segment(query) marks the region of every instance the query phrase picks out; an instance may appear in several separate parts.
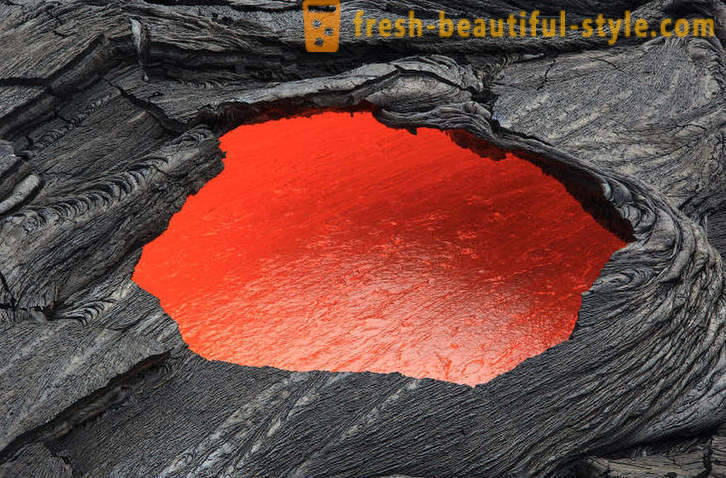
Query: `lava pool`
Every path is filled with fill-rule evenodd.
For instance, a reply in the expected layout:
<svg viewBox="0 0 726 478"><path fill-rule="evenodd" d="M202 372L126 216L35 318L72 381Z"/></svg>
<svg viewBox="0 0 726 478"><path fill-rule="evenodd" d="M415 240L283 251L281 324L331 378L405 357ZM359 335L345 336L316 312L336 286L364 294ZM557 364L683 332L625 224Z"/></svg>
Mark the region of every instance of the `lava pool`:
<svg viewBox="0 0 726 478"><path fill-rule="evenodd" d="M484 382L570 337L584 291L589 288L612 253L625 243L594 220L559 182L528 162L510 155L496 162L457 146L443 131L420 129L416 135L382 126L368 113L326 113L318 115L242 126L222 137L222 149L227 152L224 172L210 182L173 217L166 232L145 247L133 280L160 299L163 307L178 323L183 337L192 350L209 359L302 371L313 370L392 372L474 385Z"/></svg>

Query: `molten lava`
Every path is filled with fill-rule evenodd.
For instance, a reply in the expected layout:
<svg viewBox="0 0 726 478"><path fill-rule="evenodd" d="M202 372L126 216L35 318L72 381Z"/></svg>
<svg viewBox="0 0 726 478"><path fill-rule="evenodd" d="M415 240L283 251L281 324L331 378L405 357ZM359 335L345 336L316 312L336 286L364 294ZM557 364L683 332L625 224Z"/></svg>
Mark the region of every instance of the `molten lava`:
<svg viewBox="0 0 726 478"><path fill-rule="evenodd" d="M444 132L421 129L416 136L378 124L370 114L329 113L241 127L222 137L222 149L226 151L225 171L190 199L163 235L146 247L133 279L160 299L165 310L178 321L183 337L193 350L205 357L250 366L275 366L283 369L392 372L470 384L482 383L569 337L576 320L582 292L588 289L612 253L625 244L586 213L561 184L530 163L512 156L496 163L455 145Z"/></svg>

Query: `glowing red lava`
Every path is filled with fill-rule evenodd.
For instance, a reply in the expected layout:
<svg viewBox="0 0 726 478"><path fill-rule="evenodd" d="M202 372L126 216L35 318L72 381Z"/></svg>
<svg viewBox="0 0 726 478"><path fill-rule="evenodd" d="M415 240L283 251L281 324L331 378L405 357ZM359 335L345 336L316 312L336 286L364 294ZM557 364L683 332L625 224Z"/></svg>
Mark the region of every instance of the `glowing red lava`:
<svg viewBox="0 0 726 478"><path fill-rule="evenodd" d="M512 156L496 163L457 146L442 132L422 129L416 136L378 124L370 114L329 113L240 127L222 138L222 149L228 152L225 171L188 200L182 211L173 217L168 231L146 247L133 279L160 299L165 310L178 321L183 337L194 351L206 357L251 366L275 366L283 369L392 372L470 384L482 383L569 337L573 328L584 291L588 289L611 254L625 244L589 216L561 184L530 163Z"/></svg>

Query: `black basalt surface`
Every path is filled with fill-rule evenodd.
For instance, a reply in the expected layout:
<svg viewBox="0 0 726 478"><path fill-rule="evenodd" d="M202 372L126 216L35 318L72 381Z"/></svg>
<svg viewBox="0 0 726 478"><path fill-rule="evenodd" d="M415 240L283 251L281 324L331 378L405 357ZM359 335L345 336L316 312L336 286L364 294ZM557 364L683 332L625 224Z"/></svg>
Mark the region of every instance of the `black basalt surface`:
<svg viewBox="0 0 726 478"><path fill-rule="evenodd" d="M402 475L419 477L582 476L723 476L726 443L717 428L726 418L726 302L721 252L726 252L726 131L724 61L726 6L717 0L594 1L560 0L542 5L529 1L343 1L342 50L333 56L305 53L299 2L241 0L173 1L78 1L0 0L0 347L0 477L372 477ZM454 131L459 142L474 136L489 145L527 157L563 182L593 214L631 242L613 256L585 297L573 337L488 383L473 387L394 374L295 372L206 361L187 350L172 319L130 279L143 245L160 234L187 198L223 169L217 137L237 125L326 110L370 110L387 126L403 128L431 127ZM574 17L601 12L618 17L624 8L654 21L667 16L713 16L717 26L715 39L624 39L611 48L602 38L584 39L575 33L552 39L356 39L350 19L362 7L370 17L415 12L429 22L444 8L450 16L487 17L523 10L566 11Z"/></svg>

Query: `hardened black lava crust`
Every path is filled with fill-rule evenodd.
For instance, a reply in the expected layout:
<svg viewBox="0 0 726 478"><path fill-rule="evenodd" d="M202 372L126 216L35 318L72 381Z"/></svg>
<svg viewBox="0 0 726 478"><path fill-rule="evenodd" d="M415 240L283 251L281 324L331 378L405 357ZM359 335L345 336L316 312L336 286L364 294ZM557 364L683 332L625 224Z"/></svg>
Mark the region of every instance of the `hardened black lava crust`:
<svg viewBox="0 0 726 478"><path fill-rule="evenodd" d="M726 476L726 433L718 430L726 416L726 307L722 253L726 251L726 132L724 58L726 5L718 0L554 0L541 5L531 0L420 0L375 2L343 0L340 48L334 55L305 51L301 2L275 0L95 1L1 0L0 11L0 477L503 477L675 477ZM223 170L218 137L238 125L329 110L363 110L394 128L431 127L476 136L481 144L527 158L561 181L589 212L630 242L613 256L584 298L573 337L489 382L473 387L397 374L294 372L208 361L189 351L158 300L130 281L143 246L163 232L186 198ZM411 9L425 22L435 22L441 9L451 17L487 17L525 10L577 18L600 13L617 17L625 10L654 22L670 16L715 18L714 38L624 38L609 46L606 38L571 33L553 38L356 37L352 19L361 8L372 18L403 16Z"/></svg>

